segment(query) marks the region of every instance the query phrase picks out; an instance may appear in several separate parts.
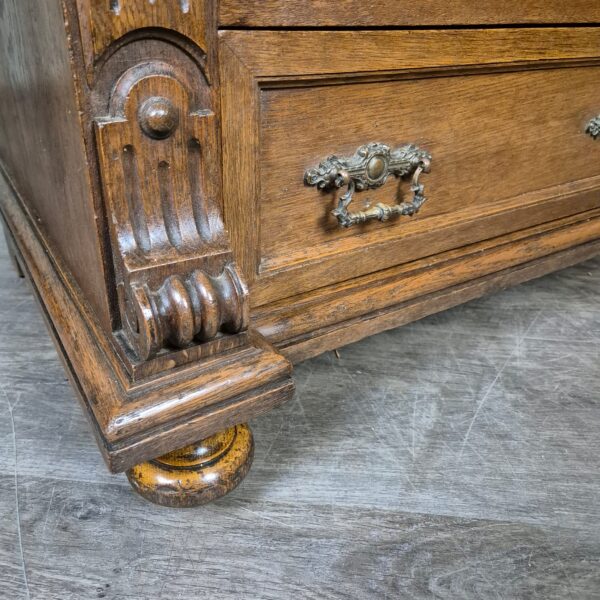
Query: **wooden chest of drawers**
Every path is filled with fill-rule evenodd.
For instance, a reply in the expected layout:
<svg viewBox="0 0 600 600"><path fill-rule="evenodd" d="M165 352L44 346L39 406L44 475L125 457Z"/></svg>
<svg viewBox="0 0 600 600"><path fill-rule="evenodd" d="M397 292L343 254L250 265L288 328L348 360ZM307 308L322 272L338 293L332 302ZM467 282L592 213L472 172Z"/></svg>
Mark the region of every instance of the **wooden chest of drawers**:
<svg viewBox="0 0 600 600"><path fill-rule="evenodd" d="M17 266L30 280L71 379L92 422L103 455L112 471L127 471L133 486L147 498L170 506L203 503L234 488L250 467L254 443L245 421L286 401L293 394L292 363L592 256L600 250L600 98L600 6L590 1L496 0L488 3L427 1L415 4L394 1L184 0L8 0L1 11L1 53L0 157L3 171L0 205Z"/></svg>

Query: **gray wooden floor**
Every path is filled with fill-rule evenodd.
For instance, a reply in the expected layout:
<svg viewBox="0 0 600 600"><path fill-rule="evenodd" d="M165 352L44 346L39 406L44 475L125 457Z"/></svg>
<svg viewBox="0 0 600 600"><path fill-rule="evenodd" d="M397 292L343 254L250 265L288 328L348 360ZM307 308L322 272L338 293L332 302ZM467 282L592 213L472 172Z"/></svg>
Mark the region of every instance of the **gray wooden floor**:
<svg viewBox="0 0 600 600"><path fill-rule="evenodd" d="M0 245L0 597L8 599L242 599L336 599L391 598L565 599L600 598L600 260L595 260L342 349L339 361L331 352L296 368L297 394L293 402L252 423L257 445L254 467L235 493L205 508L179 511L155 507L133 494L125 478L107 472L26 284L14 277L2 241Z"/></svg>

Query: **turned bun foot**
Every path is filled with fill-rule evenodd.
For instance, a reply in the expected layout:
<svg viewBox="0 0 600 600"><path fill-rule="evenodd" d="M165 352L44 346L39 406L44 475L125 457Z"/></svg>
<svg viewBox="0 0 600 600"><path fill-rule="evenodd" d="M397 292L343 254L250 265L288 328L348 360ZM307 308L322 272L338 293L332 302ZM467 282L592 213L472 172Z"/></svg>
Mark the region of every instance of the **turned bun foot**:
<svg viewBox="0 0 600 600"><path fill-rule="evenodd" d="M254 445L252 433L249 427L244 424L227 429L201 441L145 463L139 464L127 471L127 476L135 491L151 502L170 507L191 507L205 504L227 494L241 482L249 470L253 459Z"/></svg>

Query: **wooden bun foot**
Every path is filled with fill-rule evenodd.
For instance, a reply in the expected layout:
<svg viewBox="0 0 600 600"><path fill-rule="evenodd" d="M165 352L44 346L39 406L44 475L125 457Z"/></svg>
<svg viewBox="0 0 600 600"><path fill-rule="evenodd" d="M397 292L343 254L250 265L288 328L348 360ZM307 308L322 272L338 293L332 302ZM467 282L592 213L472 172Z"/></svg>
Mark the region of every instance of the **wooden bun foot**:
<svg viewBox="0 0 600 600"><path fill-rule="evenodd" d="M127 471L127 476L135 491L151 502L170 507L191 507L205 504L227 494L239 484L248 472L252 463L254 448L253 436L249 427L244 424L227 429L199 442L145 463L140 464Z"/></svg>

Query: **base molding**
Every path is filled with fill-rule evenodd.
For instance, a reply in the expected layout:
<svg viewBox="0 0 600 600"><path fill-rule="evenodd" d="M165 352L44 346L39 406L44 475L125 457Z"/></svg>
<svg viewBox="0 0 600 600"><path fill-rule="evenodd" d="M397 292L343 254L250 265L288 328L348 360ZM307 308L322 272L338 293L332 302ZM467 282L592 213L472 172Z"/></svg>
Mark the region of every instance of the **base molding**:
<svg viewBox="0 0 600 600"><path fill-rule="evenodd" d="M485 247L467 247L414 267L399 267L397 273L375 274L347 289L322 290L300 300L294 298L271 307L262 307L253 314L253 326L240 345L222 345L218 354L188 357L187 364L174 361L171 369L140 371L133 377L122 364L114 339L103 329L65 268L46 242L12 188L0 176L0 208L7 227L9 241L21 270L29 279L62 360L92 424L101 451L110 470L118 473L246 422L282 404L294 394L291 362L296 362L495 291L532 279L600 254L600 210L592 211L485 242ZM343 300L350 318L327 321L339 300ZM379 299L389 305L374 306ZM371 307L365 311L361 299ZM389 302L396 297L403 301Z"/></svg>
<svg viewBox="0 0 600 600"><path fill-rule="evenodd" d="M600 209L595 209L453 250L345 282L255 308L252 315L253 326L282 353L294 363L359 340L367 336L402 325L479 297L578 263L600 253Z"/></svg>
<svg viewBox="0 0 600 600"><path fill-rule="evenodd" d="M294 385L291 376L291 364L258 334L249 331L245 344L185 365L173 364L173 368L142 380L131 380L122 364L112 339L100 325L79 290L30 218L21 201L4 178L0 177L0 208L20 266L30 282L58 351L81 402L92 423L99 447L110 471L121 472L139 463L178 449L230 427L243 423L283 403L293 395Z"/></svg>
<svg viewBox="0 0 600 600"><path fill-rule="evenodd" d="M481 297L498 292L528 281L577 264L600 254L600 239L559 252L513 267L432 293L377 311L365 318L357 318L320 329L312 334L301 335L276 345L277 349L294 364L301 362L327 351L333 350L360 340L370 335L396 328Z"/></svg>

